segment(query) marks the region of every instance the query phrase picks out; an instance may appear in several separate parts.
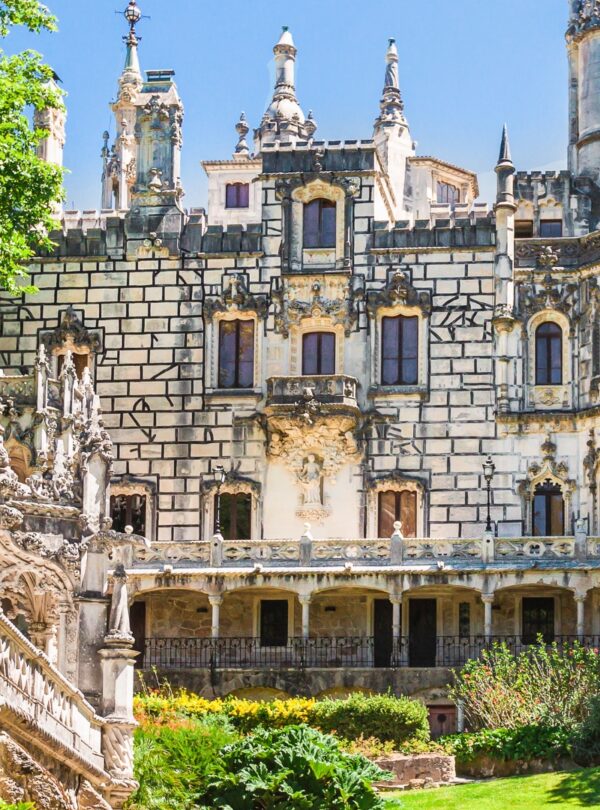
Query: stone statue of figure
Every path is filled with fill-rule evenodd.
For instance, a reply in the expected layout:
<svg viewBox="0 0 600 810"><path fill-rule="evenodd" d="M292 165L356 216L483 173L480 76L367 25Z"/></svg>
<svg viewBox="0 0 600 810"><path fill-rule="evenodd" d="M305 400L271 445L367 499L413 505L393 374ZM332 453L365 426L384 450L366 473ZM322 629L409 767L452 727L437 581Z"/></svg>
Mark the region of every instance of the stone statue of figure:
<svg viewBox="0 0 600 810"><path fill-rule="evenodd" d="M129 616L127 577L123 564L118 564L114 571L113 579L114 583L111 604L109 628L109 636L116 637L120 639L128 639L132 638Z"/></svg>
<svg viewBox="0 0 600 810"><path fill-rule="evenodd" d="M322 505L321 483L322 475L322 464L316 459L315 455L311 454L304 463L299 477L303 488L304 505L315 504Z"/></svg>

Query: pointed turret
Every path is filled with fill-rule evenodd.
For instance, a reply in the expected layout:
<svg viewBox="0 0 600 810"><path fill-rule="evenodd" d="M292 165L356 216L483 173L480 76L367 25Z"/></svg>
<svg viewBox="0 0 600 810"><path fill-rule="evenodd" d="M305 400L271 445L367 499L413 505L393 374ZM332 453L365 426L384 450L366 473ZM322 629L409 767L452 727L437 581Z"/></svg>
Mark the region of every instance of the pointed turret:
<svg viewBox="0 0 600 810"><path fill-rule="evenodd" d="M404 106L401 95L399 85L398 62L398 53L395 39L390 37L386 54L386 66L384 86L380 103L380 115L376 121L375 127L397 124L398 123L408 125L404 116Z"/></svg>
<svg viewBox="0 0 600 810"><path fill-rule="evenodd" d="M497 192L496 205L507 205L516 210L514 195L514 178L515 168L511 156L507 125L505 123L503 130L499 155L498 162L495 168L497 175Z"/></svg>
<svg viewBox="0 0 600 810"><path fill-rule="evenodd" d="M381 163L386 172L393 187L396 204L393 215L396 220L409 217L412 207L409 159L414 155L414 145L404 113L404 106L399 87L398 60L398 52L395 39L390 37L385 57L385 74L384 85L380 102L380 113L375 122L374 131L374 138Z"/></svg>
<svg viewBox="0 0 600 810"><path fill-rule="evenodd" d="M297 100L295 90L295 62L297 51L290 31L284 26L279 40L273 50L275 57L275 86L272 100L262 119L260 126L255 132L255 139L258 152L262 143L281 142L293 142L299 139L308 139L314 134L315 126L312 118L309 125Z"/></svg>

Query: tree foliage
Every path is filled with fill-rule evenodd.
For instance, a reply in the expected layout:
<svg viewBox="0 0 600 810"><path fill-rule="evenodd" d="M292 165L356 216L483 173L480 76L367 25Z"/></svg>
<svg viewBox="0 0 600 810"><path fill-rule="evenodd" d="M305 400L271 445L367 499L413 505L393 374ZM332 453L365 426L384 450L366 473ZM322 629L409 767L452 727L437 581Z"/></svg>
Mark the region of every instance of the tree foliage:
<svg viewBox="0 0 600 810"><path fill-rule="evenodd" d="M37 251L51 247L48 234L55 225L52 213L54 205L62 199L63 169L42 160L36 155L36 148L48 132L31 125L31 112L62 108L62 98L53 81L53 72L38 53L30 50L11 55L0 49L0 287L14 294L33 289L22 284L27 275L25 264ZM0 36L7 37L13 25L21 25L33 32L55 29L57 23L46 7L36 0L0 0Z"/></svg>

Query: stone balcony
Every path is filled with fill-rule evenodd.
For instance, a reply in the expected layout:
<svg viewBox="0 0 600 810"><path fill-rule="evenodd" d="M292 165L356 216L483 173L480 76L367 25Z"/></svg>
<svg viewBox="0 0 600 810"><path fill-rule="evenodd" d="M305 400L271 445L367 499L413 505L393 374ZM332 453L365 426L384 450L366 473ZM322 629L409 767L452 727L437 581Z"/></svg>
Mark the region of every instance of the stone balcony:
<svg viewBox="0 0 600 810"><path fill-rule="evenodd" d="M267 406L294 406L305 400L310 401L314 400L321 405L335 405L357 408L357 396L358 382L355 378L345 375L316 375L314 376L294 376L272 377L267 380Z"/></svg>
<svg viewBox="0 0 600 810"><path fill-rule="evenodd" d="M276 568L365 567L382 568L389 567L482 568L488 565L532 567L583 562L600 565L600 538L589 538L584 535L565 537L535 537L495 538L490 535L473 539L402 538L399 534L386 538L317 539L307 535L298 539L224 540L217 537L207 540L186 543L156 542L149 547L137 546L130 566L139 569L161 570L166 565L182 568L243 568L253 567Z"/></svg>

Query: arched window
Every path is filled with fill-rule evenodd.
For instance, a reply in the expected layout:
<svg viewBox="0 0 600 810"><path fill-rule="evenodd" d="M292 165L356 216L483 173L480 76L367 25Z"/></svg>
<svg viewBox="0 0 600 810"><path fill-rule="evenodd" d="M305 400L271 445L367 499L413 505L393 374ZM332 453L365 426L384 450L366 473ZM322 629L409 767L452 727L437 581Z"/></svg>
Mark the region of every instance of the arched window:
<svg viewBox="0 0 600 810"><path fill-rule="evenodd" d="M386 385L416 385L418 381L418 337L419 321L418 317L396 316L398 317L383 317L382 322L382 375L381 384Z"/></svg>
<svg viewBox="0 0 600 810"><path fill-rule="evenodd" d="M333 248L336 244L336 202L324 199L316 199L304 205L303 231L305 248Z"/></svg>
<svg viewBox="0 0 600 810"><path fill-rule="evenodd" d="M390 537L394 531L394 522L398 521L402 523L402 533L404 537L416 537L417 529L417 492L409 490L385 490L378 493L378 537Z"/></svg>
<svg viewBox="0 0 600 810"><path fill-rule="evenodd" d="M328 375L335 374L335 347L336 337L334 333L328 332L314 332L303 335L302 357L302 371L303 375Z"/></svg>
<svg viewBox="0 0 600 810"><path fill-rule="evenodd" d="M249 184L247 183L235 182L237 183L226 184L226 208L249 208Z"/></svg>
<svg viewBox="0 0 600 810"><path fill-rule="evenodd" d="M533 517L532 534L536 536L563 536L565 529L565 511L563 495L560 485L547 480L535 487L534 494Z"/></svg>
<svg viewBox="0 0 600 810"><path fill-rule="evenodd" d="M220 496L220 527L223 538L227 540L251 540L252 496L248 493L223 493L215 496L214 510L215 522L215 532L217 528L217 500Z"/></svg>
<svg viewBox="0 0 600 810"><path fill-rule="evenodd" d="M77 379L81 380L85 369L89 367L90 354L88 353L77 352L73 351L71 357L75 368ZM60 377L64 365L65 355L64 353L57 355L57 377Z"/></svg>
<svg viewBox="0 0 600 810"><path fill-rule="evenodd" d="M222 320L220 324L219 337L219 355L218 384L220 388L252 388L254 384L254 320Z"/></svg>
<svg viewBox="0 0 600 810"><path fill-rule="evenodd" d="M562 385L562 330L559 325L553 322L545 322L538 327L535 334L535 377L536 385Z"/></svg>
<svg viewBox="0 0 600 810"><path fill-rule="evenodd" d="M110 500L110 512L113 523L112 527L115 531L124 532L127 526L131 526L135 534L144 536L146 532L147 495L138 493L122 494L111 495Z"/></svg>

